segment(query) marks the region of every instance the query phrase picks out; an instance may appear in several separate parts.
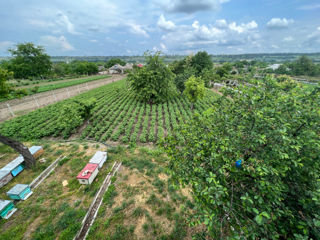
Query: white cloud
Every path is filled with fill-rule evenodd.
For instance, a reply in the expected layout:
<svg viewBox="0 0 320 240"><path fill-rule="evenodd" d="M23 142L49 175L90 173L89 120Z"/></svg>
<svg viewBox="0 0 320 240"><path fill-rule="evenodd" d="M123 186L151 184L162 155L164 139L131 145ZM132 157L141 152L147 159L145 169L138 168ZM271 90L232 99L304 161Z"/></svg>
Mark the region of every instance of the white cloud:
<svg viewBox="0 0 320 240"><path fill-rule="evenodd" d="M267 23L267 27L271 29L278 29L287 28L289 25L290 24L294 23L294 20L293 19L279 18L273 18Z"/></svg>
<svg viewBox="0 0 320 240"><path fill-rule="evenodd" d="M67 15L66 15L60 11L59 11L56 16L55 22L61 27L65 27L70 34L74 34L75 35L79 34L75 29L73 23L71 23Z"/></svg>
<svg viewBox="0 0 320 240"><path fill-rule="evenodd" d="M45 36L41 37L41 43L46 46L50 48L51 48L63 51L72 51L76 49L67 41L67 39L63 36L58 37L52 36Z"/></svg>
<svg viewBox="0 0 320 240"><path fill-rule="evenodd" d="M222 19L223 20L218 20L213 24L206 25L206 24L201 25L198 21L194 21L191 26L189 25L177 25L175 31L169 32L162 36L162 40L166 45L167 48L171 50L184 51L188 49L191 50L196 50L201 49L204 47L208 47L212 48L215 46L222 46L226 47L231 46L238 46L248 44L250 44L255 47L260 36L256 31L258 24L254 21L246 23L242 23L238 24L235 22L228 23L226 20Z"/></svg>
<svg viewBox="0 0 320 240"><path fill-rule="evenodd" d="M134 23L129 23L131 24L128 24L130 32L137 35L141 35L145 37L149 37L148 32L147 34L146 30L144 30L142 26Z"/></svg>
<svg viewBox="0 0 320 240"><path fill-rule="evenodd" d="M292 36L287 36L289 37L285 37L283 40L283 42L292 42L294 40Z"/></svg>
<svg viewBox="0 0 320 240"><path fill-rule="evenodd" d="M90 42L95 43L99 42L95 39L91 39Z"/></svg>
<svg viewBox="0 0 320 240"><path fill-rule="evenodd" d="M307 36L307 40L305 42L306 45L309 46L318 46L320 43L320 27L318 27L316 31L313 32Z"/></svg>
<svg viewBox="0 0 320 240"><path fill-rule="evenodd" d="M169 12L188 13L188 14L200 11L206 11L211 10L215 11L220 9L221 5L222 4L227 2L230 0L164 0L160 1L160 5L162 5L165 10Z"/></svg>
<svg viewBox="0 0 320 240"><path fill-rule="evenodd" d="M0 42L0 51L6 51L12 46L13 46L14 43L10 41L4 41Z"/></svg>
<svg viewBox="0 0 320 240"><path fill-rule="evenodd" d="M279 46L274 44L270 46L272 47L270 48L277 49L279 48Z"/></svg>
<svg viewBox="0 0 320 240"><path fill-rule="evenodd" d="M299 7L298 9L303 10L315 10L319 8L320 8L320 4L312 4L310 5L304 5Z"/></svg>
<svg viewBox="0 0 320 240"><path fill-rule="evenodd" d="M161 14L157 23L158 26L161 30L166 31L172 31L176 28L175 24L171 21L166 21L165 17Z"/></svg>

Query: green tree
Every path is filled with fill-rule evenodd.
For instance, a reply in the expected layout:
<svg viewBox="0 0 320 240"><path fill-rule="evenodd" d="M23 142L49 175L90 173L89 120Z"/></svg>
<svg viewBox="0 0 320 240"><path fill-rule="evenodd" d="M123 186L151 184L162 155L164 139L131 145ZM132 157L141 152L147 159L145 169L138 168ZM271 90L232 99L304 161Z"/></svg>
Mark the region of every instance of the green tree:
<svg viewBox="0 0 320 240"><path fill-rule="evenodd" d="M14 78L19 78L42 77L50 72L51 68L51 63L49 55L46 54L44 48L40 46L36 46L32 43L25 43L21 44L17 44L16 49L9 49L9 51L12 55L13 59L12 58L10 66L10 70L14 72Z"/></svg>
<svg viewBox="0 0 320 240"><path fill-rule="evenodd" d="M320 239L320 100L320 85L307 92L301 85L282 78L280 82L269 76L264 81L254 82L248 86L239 86L237 90L225 89L224 96L218 98L211 109L200 115L196 115L192 121L180 129L181 137L169 136L162 145L170 158L169 165L173 176L178 182L191 187L198 212L194 216L195 223L204 223L207 227L209 234L215 239Z"/></svg>
<svg viewBox="0 0 320 240"><path fill-rule="evenodd" d="M193 109L194 103L195 103L200 99L204 97L205 91L205 86L203 80L199 77L191 76L185 83L185 87L184 94L187 96L191 103L191 109Z"/></svg>
<svg viewBox="0 0 320 240"><path fill-rule="evenodd" d="M191 65L197 72L197 76L200 76L201 72L205 69L210 69L214 66L213 65L210 55L205 51L198 51L197 54L192 57L191 61Z"/></svg>
<svg viewBox="0 0 320 240"><path fill-rule="evenodd" d="M158 52L153 55L149 53L145 53L146 59L146 65L140 68L136 68L127 76L127 81L130 87L136 94L139 99L146 102L152 103L156 103L165 101L169 95L173 92L174 88L173 79L174 75L168 67L164 64L159 52Z"/></svg>
<svg viewBox="0 0 320 240"><path fill-rule="evenodd" d="M12 78L12 73L8 72L7 70L3 69L0 66L0 99L3 98L7 97L10 92L10 87L7 81L11 76Z"/></svg>
<svg viewBox="0 0 320 240"><path fill-rule="evenodd" d="M119 64L123 66L127 63L119 58L113 58L109 60L105 65L106 68L109 68L115 65L115 64Z"/></svg>

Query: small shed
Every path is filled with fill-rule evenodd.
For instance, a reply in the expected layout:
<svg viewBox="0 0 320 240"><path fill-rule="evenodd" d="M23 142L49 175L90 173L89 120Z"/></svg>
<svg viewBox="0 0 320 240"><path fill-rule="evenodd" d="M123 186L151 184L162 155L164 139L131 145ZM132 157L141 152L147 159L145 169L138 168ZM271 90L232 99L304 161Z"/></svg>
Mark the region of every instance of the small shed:
<svg viewBox="0 0 320 240"><path fill-rule="evenodd" d="M107 160L107 152L97 151L94 156L90 159L89 163L96 164L98 164L99 168L101 168L106 160Z"/></svg>
<svg viewBox="0 0 320 240"><path fill-rule="evenodd" d="M7 192L7 196L11 198L11 199L18 200L26 200L33 192L31 190L29 185L23 184L18 184L13 187Z"/></svg>
<svg viewBox="0 0 320 240"><path fill-rule="evenodd" d="M0 214L1 218L8 219L10 218L13 213L17 210L14 206L13 202L8 200L0 200Z"/></svg>
<svg viewBox="0 0 320 240"><path fill-rule="evenodd" d="M88 163L81 171L78 175L77 178L80 184L91 184L97 175L99 171L98 168L99 168L98 164L96 164Z"/></svg>
<svg viewBox="0 0 320 240"><path fill-rule="evenodd" d="M37 158L43 154L44 150L42 146L33 146L29 148L29 150L34 157L34 158L38 159Z"/></svg>
<svg viewBox="0 0 320 240"><path fill-rule="evenodd" d="M13 177L10 171L8 170L6 170L0 169L0 188L2 187L12 180Z"/></svg>
<svg viewBox="0 0 320 240"><path fill-rule="evenodd" d="M2 170L5 170L10 171L13 177L17 176L25 167L24 160L25 159L21 156L19 156L19 157L15 159L2 168Z"/></svg>

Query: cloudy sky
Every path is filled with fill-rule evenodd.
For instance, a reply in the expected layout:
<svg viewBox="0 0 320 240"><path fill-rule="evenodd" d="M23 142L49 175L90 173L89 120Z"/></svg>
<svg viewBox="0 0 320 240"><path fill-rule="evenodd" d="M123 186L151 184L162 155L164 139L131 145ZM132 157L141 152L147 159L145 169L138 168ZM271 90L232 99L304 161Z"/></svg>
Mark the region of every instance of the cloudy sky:
<svg viewBox="0 0 320 240"><path fill-rule="evenodd" d="M188 54L202 49L212 54L231 54L281 52L320 52L320 0L148 0L49 0L30 0L26 1L18 0L1 0L0 5L0 56L8 55L7 49L18 43L29 42L44 46L50 55L96 56L115 55L140 55L147 50L159 50L168 54Z"/></svg>

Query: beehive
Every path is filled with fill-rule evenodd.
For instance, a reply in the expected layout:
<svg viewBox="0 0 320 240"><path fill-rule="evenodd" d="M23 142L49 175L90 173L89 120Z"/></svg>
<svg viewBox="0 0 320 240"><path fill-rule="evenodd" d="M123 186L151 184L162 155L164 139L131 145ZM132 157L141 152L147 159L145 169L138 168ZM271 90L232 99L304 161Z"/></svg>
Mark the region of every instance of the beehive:
<svg viewBox="0 0 320 240"><path fill-rule="evenodd" d="M33 146L29 148L29 150L34 157L34 158L38 159L36 158L40 158L38 157L43 154L44 151L42 146Z"/></svg>
<svg viewBox="0 0 320 240"><path fill-rule="evenodd" d="M10 171L13 177L17 176L25 167L24 162L24 158L21 156L19 156L19 157L15 159L9 163L0 170L3 170Z"/></svg>
<svg viewBox="0 0 320 240"><path fill-rule="evenodd" d="M0 214L1 218L7 219L10 218L11 215L17 210L14 206L13 202L8 200L0 200Z"/></svg>
<svg viewBox="0 0 320 240"><path fill-rule="evenodd" d="M107 160L107 152L97 151L94 156L90 159L89 163L96 164L98 164L99 168L101 168L106 160Z"/></svg>
<svg viewBox="0 0 320 240"><path fill-rule="evenodd" d="M7 184L9 182L10 182L13 177L10 171L8 170L2 170L1 168L0 173L0 188Z"/></svg>
<svg viewBox="0 0 320 240"><path fill-rule="evenodd" d="M96 164L88 163L81 171L78 175L77 178L80 184L91 184L97 175L99 170L98 169L98 164Z"/></svg>
<svg viewBox="0 0 320 240"><path fill-rule="evenodd" d="M18 200L25 200L33 193L30 188L29 185L23 184L17 184L8 191L7 194L11 199Z"/></svg>

